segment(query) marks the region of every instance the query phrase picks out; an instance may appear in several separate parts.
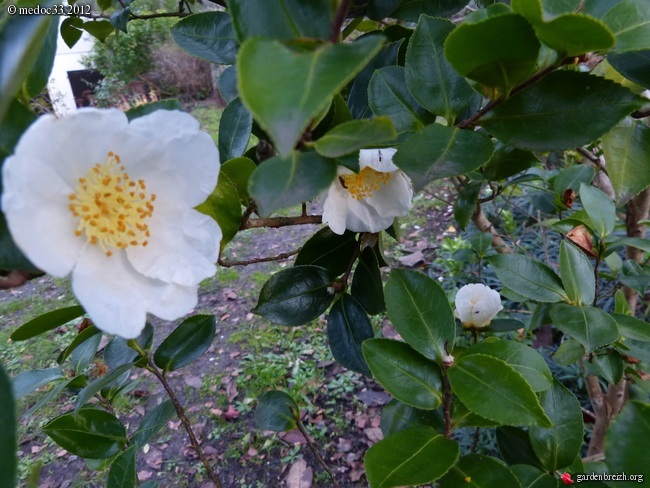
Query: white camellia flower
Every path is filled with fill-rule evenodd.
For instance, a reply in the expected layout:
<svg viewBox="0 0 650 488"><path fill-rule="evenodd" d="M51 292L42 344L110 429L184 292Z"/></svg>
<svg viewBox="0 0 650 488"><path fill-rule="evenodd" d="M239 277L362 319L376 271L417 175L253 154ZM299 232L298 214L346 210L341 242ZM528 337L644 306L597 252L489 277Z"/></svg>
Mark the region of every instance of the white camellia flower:
<svg viewBox="0 0 650 488"><path fill-rule="evenodd" d="M126 115L118 110L84 109L61 119L43 115L24 133L11 157L4 162L2 206L10 231L17 245L36 266L54 276L62 277L71 273L74 294L97 327L125 338L136 338L144 327L147 311L165 320L173 320L188 313L196 305L198 282L215 274L222 232L213 219L194 210L215 189L219 171L218 152L211 137L199 129L199 123L190 115L177 111L158 111L128 122Z"/></svg>
<svg viewBox="0 0 650 488"><path fill-rule="evenodd" d="M469 284L460 288L455 299L456 315L464 326L478 328L486 327L496 315L502 309L501 300L499 293L485 285L481 284Z"/></svg>
<svg viewBox="0 0 650 488"><path fill-rule="evenodd" d="M411 210L413 193L411 180L393 164L392 159L397 149L391 148L362 150L359 156L360 170L358 174L339 166L338 177L330 187L323 205L323 222L328 224L331 230L338 234L343 234L346 229L356 232L378 232L387 228L392 224L395 217L406 215Z"/></svg>

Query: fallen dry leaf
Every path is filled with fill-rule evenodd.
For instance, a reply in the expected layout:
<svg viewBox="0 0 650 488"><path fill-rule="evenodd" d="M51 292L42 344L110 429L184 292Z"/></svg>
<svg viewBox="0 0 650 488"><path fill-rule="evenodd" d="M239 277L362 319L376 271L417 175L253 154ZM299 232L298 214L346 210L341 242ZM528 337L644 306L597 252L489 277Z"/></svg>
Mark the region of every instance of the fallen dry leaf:
<svg viewBox="0 0 650 488"><path fill-rule="evenodd" d="M312 486L313 476L313 471L304 460L300 459L294 462L289 471L285 480L287 488L309 488Z"/></svg>

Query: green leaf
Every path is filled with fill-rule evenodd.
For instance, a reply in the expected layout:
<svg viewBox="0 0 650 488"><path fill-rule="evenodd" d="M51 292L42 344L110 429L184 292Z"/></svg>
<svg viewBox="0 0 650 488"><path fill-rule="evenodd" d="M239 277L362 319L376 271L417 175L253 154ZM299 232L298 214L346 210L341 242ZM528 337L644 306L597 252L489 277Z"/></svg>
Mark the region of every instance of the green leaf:
<svg viewBox="0 0 650 488"><path fill-rule="evenodd" d="M415 134L405 141L394 156L393 162L410 176L413 181L415 191L419 190L432 180L460 175L476 169L487 162L493 153L493 145L489 138L480 133L461 129L448 127L438 124L431 124Z"/></svg>
<svg viewBox="0 0 650 488"><path fill-rule="evenodd" d="M14 488L16 479L17 467L18 462L17 455L17 420L16 407L11 380L0 363L0 425L2 425L0 432L0 472L2 475L0 478L0 488Z"/></svg>
<svg viewBox="0 0 650 488"><path fill-rule="evenodd" d="M514 95L503 103L496 107L481 119L481 125L504 143L529 149L541 151L564 150L590 143L614 127L622 118L643 105L643 100L629 90L609 80L584 73L569 71L555 71L532 86Z"/></svg>
<svg viewBox="0 0 650 488"><path fill-rule="evenodd" d="M259 300L253 312L266 318L275 323L286 325L302 325L320 316L330 305L334 297L328 290L334 280L326 269L316 266L298 266L280 271L272 276L265 284L260 292Z"/></svg>
<svg viewBox="0 0 650 488"><path fill-rule="evenodd" d="M581 343L574 339L565 339L553 356L553 360L560 365L568 365L576 362L584 357L586 353L584 346Z"/></svg>
<svg viewBox="0 0 650 488"><path fill-rule="evenodd" d="M104 42L107 37L116 30L109 20L95 20L93 21L88 21L83 23L83 29L91 35L99 40L100 42Z"/></svg>
<svg viewBox="0 0 650 488"><path fill-rule="evenodd" d="M579 164L562 170L553 180L553 188L555 192L561 195L565 190L570 189L578 193L581 183L590 184L596 172L594 168L583 164Z"/></svg>
<svg viewBox="0 0 650 488"><path fill-rule="evenodd" d="M452 428L471 427L495 427L500 425L500 422L496 422L492 420L489 420L474 413L467 409L467 407L457 398L453 402L452 423Z"/></svg>
<svg viewBox="0 0 650 488"><path fill-rule="evenodd" d="M550 475L532 466L524 464L511 466L510 468L513 474L517 477L523 488L559 488L559 481Z"/></svg>
<svg viewBox="0 0 650 488"><path fill-rule="evenodd" d="M218 84L218 88L219 92L226 102L229 103L237 97L239 96L237 85L237 72L235 66L230 66L224 70L219 77Z"/></svg>
<svg viewBox="0 0 650 488"><path fill-rule="evenodd" d="M471 218L475 211L482 186L482 182L470 182L467 184L459 191L458 196L454 204L454 218L458 224L461 230L465 230Z"/></svg>
<svg viewBox="0 0 650 488"><path fill-rule="evenodd" d="M216 322L214 315L196 315L186 319L168 336L163 341L154 353L154 363L165 372L173 371L189 364L202 355L211 345L215 334Z"/></svg>
<svg viewBox="0 0 650 488"><path fill-rule="evenodd" d="M478 232L473 234L470 238L470 243L473 249L479 256L484 257L491 247L493 238L492 233Z"/></svg>
<svg viewBox="0 0 650 488"><path fill-rule="evenodd" d="M83 33L82 28L83 24L83 20L78 17L67 17L61 22L60 29L60 33L62 38L68 47L72 49L79 40Z"/></svg>
<svg viewBox="0 0 650 488"><path fill-rule="evenodd" d="M589 305L593 303L595 298L595 280L593 272L593 268L588 258L584 252L566 240L563 240L560 247L560 268L561 278L567 295L571 304L582 305L582 304Z"/></svg>
<svg viewBox="0 0 650 488"><path fill-rule="evenodd" d="M335 158L355 152L365 147L376 145L386 145L393 141L398 137L390 117L380 116L370 120L357 120L344 123L335 127L314 143L314 147L320 155L330 158Z"/></svg>
<svg viewBox="0 0 650 488"><path fill-rule="evenodd" d="M611 473L623 473L643 475L647 477L650 473L648 466L647 453L642 447L647 445L647 440L650 436L650 404L633 401L629 401L618 416L610 426L607 432L605 442L605 453L608 467ZM630 481L626 483L617 483L617 485L627 487L635 486L639 483Z"/></svg>
<svg viewBox="0 0 650 488"><path fill-rule="evenodd" d="M252 114L244 107L239 98L236 98L230 102L222 114L219 126L218 145L220 160L222 164L229 160L243 155L246 150L250 138L253 122Z"/></svg>
<svg viewBox="0 0 650 488"><path fill-rule="evenodd" d="M437 431L442 432L444 426L444 422L440 414L437 410L423 410L414 408L393 398L383 409L381 415L381 428L384 438L404 430L413 428L432 427Z"/></svg>
<svg viewBox="0 0 650 488"><path fill-rule="evenodd" d="M363 308L353 297L346 293L332 306L329 314L327 328L328 341L332 354L336 361L346 368L356 371L366 376L370 376L370 371L362 353L361 346L364 341L373 337L374 333L370 322Z"/></svg>
<svg viewBox="0 0 650 488"><path fill-rule="evenodd" d="M553 426L549 428L531 426L529 430L530 439L533 449L545 470L551 472L568 467L580 453L583 440L584 431L581 406L575 396L561 384L558 380L554 380L552 386L540 394L540 404L552 422Z"/></svg>
<svg viewBox="0 0 650 488"><path fill-rule="evenodd" d="M614 342L619 336L618 328L616 322L611 316L601 309L590 307L577 307L565 304L557 304L552 308L550 313L555 326L578 341L583 345L587 352L591 352L595 348Z"/></svg>
<svg viewBox="0 0 650 488"><path fill-rule="evenodd" d="M468 0L402 0L398 8L391 13L390 17L396 19L409 22L417 22L421 14L423 14L434 17L442 17L446 18L451 16L459 11L468 4Z"/></svg>
<svg viewBox="0 0 650 488"><path fill-rule="evenodd" d="M70 344L59 355L56 360L58 364L62 364L70 355L74 350L88 340L88 339L96 334L101 334L101 330L93 325L85 328L78 333Z"/></svg>
<svg viewBox="0 0 650 488"><path fill-rule="evenodd" d="M648 168L650 164L650 129L642 123L626 118L609 132L603 136L602 141L603 152L607 162L607 169L616 197L619 207L627 202L650 185L650 172Z"/></svg>
<svg viewBox="0 0 650 488"><path fill-rule="evenodd" d="M263 162L250 177L248 190L256 202L260 216L266 217L277 210L299 204L315 197L328 187L335 178L337 173L336 164L314 152L302 153L293 151L287 158L274 157Z"/></svg>
<svg viewBox="0 0 650 488"><path fill-rule="evenodd" d="M217 64L231 65L235 64L238 45L230 14L226 12L211 11L194 14L182 19L171 28L171 36L179 46L195 56Z"/></svg>
<svg viewBox="0 0 650 488"><path fill-rule="evenodd" d="M263 394L258 403L255 413L255 423L260 429L276 431L277 432L288 431L296 428L300 412L298 406L291 396L282 391L276 390L272 390Z"/></svg>
<svg viewBox="0 0 650 488"><path fill-rule="evenodd" d="M609 2L606 3L607 7L605 12L601 16L594 12L587 12L600 18L614 33L617 41L615 46L612 52L624 52L645 50L650 48L650 4L644 0L621 0L623 1Z"/></svg>
<svg viewBox="0 0 650 488"><path fill-rule="evenodd" d="M72 306L55 310L41 315L29 321L21 326L12 333L10 337L11 341L22 341L34 337L63 325L79 317L85 313L83 307L79 306Z"/></svg>
<svg viewBox="0 0 650 488"><path fill-rule="evenodd" d="M348 231L341 235L336 234L328 227L324 227L305 242L297 256L295 262L295 266L310 265L318 266L327 269L334 276L339 276L345 272L358 244L356 238L356 233Z"/></svg>
<svg viewBox="0 0 650 488"><path fill-rule="evenodd" d="M454 488L464 486L470 486L482 488L500 488L504 487L521 488L521 485L512 472L506 467L502 461L492 457L476 454L470 454L460 459L440 481L440 488ZM471 485L468 485L466 479L471 479Z"/></svg>
<svg viewBox="0 0 650 488"><path fill-rule="evenodd" d="M52 368L30 370L19 373L13 380L14 395L17 400L47 384L58 379L64 378L60 368L56 367Z"/></svg>
<svg viewBox="0 0 650 488"><path fill-rule="evenodd" d="M288 40L304 38L317 38L328 39L331 33L330 28L332 21L332 15L330 3L326 0L284 0L280 2L268 2L268 0L229 0L228 5L238 37L241 41L250 37L260 36L282 40Z"/></svg>
<svg viewBox="0 0 650 488"><path fill-rule="evenodd" d="M126 443L126 430L123 424L113 415L105 411L87 408L75 413L67 413L52 420L43 427L43 431L62 448L77 456L93 459L105 459L117 454Z"/></svg>
<svg viewBox="0 0 650 488"><path fill-rule="evenodd" d="M509 289L516 290L518 295L540 302L556 302L566 300L567 297L560 279L551 268L536 260L523 255L515 254L502 254L485 258L493 266L500 281Z"/></svg>
<svg viewBox="0 0 650 488"><path fill-rule="evenodd" d="M47 84L52 69L57 48L58 26L58 22L51 22L45 37L44 41L37 58L31 70L24 83L24 92L27 97L35 97L41 93Z"/></svg>
<svg viewBox="0 0 650 488"><path fill-rule="evenodd" d="M596 231L599 233L601 239L605 238L613 231L616 220L616 210L614 202L602 191L590 185L586 185L583 183L580 187L580 198L584 208L592 222Z"/></svg>
<svg viewBox="0 0 650 488"><path fill-rule="evenodd" d="M379 50L382 43L381 37L372 36L362 38L351 44L324 45L311 52L296 53L276 41L258 38L250 39L241 47L237 63L240 97L262 127L269 134L281 158L288 156L313 118L328 106L334 94L350 81ZM268 86L273 87L273 96L268 96ZM269 22L265 14L264 23Z"/></svg>
<svg viewBox="0 0 650 488"><path fill-rule="evenodd" d="M80 377L85 382L85 376L74 376L74 377L59 381L58 381L43 395L26 411L21 415L25 418L29 417L42 407L58 397L60 393L72 383L76 383L80 381Z"/></svg>
<svg viewBox="0 0 650 488"><path fill-rule="evenodd" d="M615 294L615 312L618 314L631 315L631 311L625 295L622 290L618 289ZM620 323L617 322L619 326L619 330L623 330L621 327ZM619 255L614 253L610 256L617 256ZM625 332L621 334L625 337ZM605 260L607 261L607 257ZM622 260L621 263L622 266Z"/></svg>
<svg viewBox="0 0 650 488"><path fill-rule="evenodd" d="M417 102L431 112L442 117L451 122L462 112L469 103L474 93L467 81L455 71L444 56L444 42L455 27L451 21L421 15L414 33L410 40L406 56L405 73L405 79L408 89Z"/></svg>
<svg viewBox="0 0 650 488"><path fill-rule="evenodd" d="M447 372L453 390L467 408L481 416L505 425L534 425L551 426L550 420L544 412L534 392L522 375L502 360L483 354L474 354L460 357Z"/></svg>
<svg viewBox="0 0 650 488"><path fill-rule="evenodd" d="M368 104L375 115L382 115L389 116L398 132L414 131L422 129L425 123L434 121L432 116L422 107L416 101L408 90L405 83L405 68L400 66L388 66L375 71L368 86Z"/></svg>
<svg viewBox="0 0 650 488"><path fill-rule="evenodd" d="M137 446L132 446L119 454L113 461L110 466L110 470L108 476L106 488L134 488L137 486L136 459Z"/></svg>
<svg viewBox="0 0 650 488"><path fill-rule="evenodd" d="M139 448L143 448L160 429L166 425L167 421L171 419L176 413L174 406L171 400L169 399L158 405L145 416L130 440L131 444L137 445Z"/></svg>
<svg viewBox="0 0 650 488"><path fill-rule="evenodd" d="M177 99L166 99L137 106L129 109L125 113L129 121L152 113L158 110L176 110L183 111L183 108Z"/></svg>
<svg viewBox="0 0 650 488"><path fill-rule="evenodd" d="M128 6L124 8L117 10L110 15L109 20L116 29L126 33L127 31L127 24L130 19L131 12Z"/></svg>
<svg viewBox="0 0 650 488"><path fill-rule="evenodd" d="M522 375L526 380L532 389L537 392L546 390L550 387L553 379L551 372L544 358L534 349L522 343L513 341L491 338L472 346L463 353L463 356L474 354L484 354L501 359Z"/></svg>
<svg viewBox="0 0 650 488"><path fill-rule="evenodd" d="M474 80L485 86L484 93L489 94L491 98L497 98L502 95L508 95L512 89L527 78L536 66L540 44L532 27L522 16L515 14L504 14L490 17L478 22L461 24L448 36L444 49L445 56L456 71L461 75Z"/></svg>
<svg viewBox="0 0 650 488"><path fill-rule="evenodd" d="M4 120L6 114L17 92L36 61L46 38L52 18L51 16L21 15L16 15L10 17L2 26L0 33L0 121Z"/></svg>
<svg viewBox="0 0 650 488"><path fill-rule="evenodd" d="M648 342L650 342L650 324L642 320L629 316L616 313L612 315L618 326L620 332L622 337Z"/></svg>
<svg viewBox="0 0 650 488"><path fill-rule="evenodd" d="M538 163L539 159L530 151L520 149L515 147L498 144L496 149L491 158L483 168L483 176L488 180L496 181L505 179L523 171Z"/></svg>
<svg viewBox="0 0 650 488"><path fill-rule="evenodd" d="M352 295L369 315L376 315L386 310L381 273L378 260L374 250L368 246L362 252L353 276L351 291Z"/></svg>
<svg viewBox="0 0 650 488"><path fill-rule="evenodd" d="M404 430L381 440L366 451L364 462L370 488L385 488L409 485L418 485L432 482L444 475L456 461L459 455L459 443L446 438L431 428L425 427Z"/></svg>
<svg viewBox="0 0 650 488"><path fill-rule="evenodd" d="M528 432L522 428L507 426L503 426L496 429L496 436L499 452L507 464L511 465L521 463L541 467L540 462L535 453L531 444Z"/></svg>
<svg viewBox="0 0 650 488"><path fill-rule="evenodd" d="M613 350L604 355L597 355L594 359L594 364L603 378L610 384L618 384L622 378L624 372L625 366L624 360L618 351Z"/></svg>
<svg viewBox="0 0 650 488"><path fill-rule="evenodd" d="M227 176L236 188L240 199L240 202L245 205L248 205L250 198L248 191L248 182L250 177L257 167L253 161L245 157L238 157L226 161L221 167L221 173Z"/></svg>
<svg viewBox="0 0 650 488"><path fill-rule="evenodd" d="M97 352L103 336L100 334L95 334L84 342L72 352L70 356L71 360L71 367L75 373L79 374L85 371Z"/></svg>
<svg viewBox="0 0 650 488"><path fill-rule="evenodd" d="M128 363L120 366L112 370L88 384L88 385L79 392L75 401L75 407L74 412L77 413L92 397L103 389L109 387L133 367L133 364Z"/></svg>
<svg viewBox="0 0 650 488"><path fill-rule="evenodd" d="M388 339L369 339L363 343L363 353L374 377L393 397L406 404L422 410L434 410L442 403L442 375L438 365L420 355L406 343Z"/></svg>
<svg viewBox="0 0 650 488"><path fill-rule="evenodd" d="M613 47L616 41L614 35L604 23L592 17L579 13L566 13L555 18L548 22L534 23L535 31L541 41L559 53L562 57L575 56L589 52L607 50Z"/></svg>
<svg viewBox="0 0 650 488"><path fill-rule="evenodd" d="M425 275L416 271L400 269L393 269L386 283L385 292L387 312L395 328L408 344L425 357L441 362L446 353L445 349L452 350L454 345L456 324L446 295L439 283Z"/></svg>
<svg viewBox="0 0 650 488"><path fill-rule="evenodd" d="M650 89L650 49L641 51L607 55L607 60L611 66L629 80L647 89Z"/></svg>
<svg viewBox="0 0 650 488"><path fill-rule="evenodd" d="M487 327L482 329L482 331L499 332L507 332L522 329L528 329L532 331L533 327L527 327L522 321L514 319L510 319L494 318ZM504 290L502 290L502 294L504 294Z"/></svg>
<svg viewBox="0 0 650 488"><path fill-rule="evenodd" d="M208 196L205 202L196 207L196 210L211 217L218 223L223 235L221 242L222 251L228 243L232 240L238 231L241 224L242 213L238 190L228 176L223 172L219 177L217 185L212 194Z"/></svg>

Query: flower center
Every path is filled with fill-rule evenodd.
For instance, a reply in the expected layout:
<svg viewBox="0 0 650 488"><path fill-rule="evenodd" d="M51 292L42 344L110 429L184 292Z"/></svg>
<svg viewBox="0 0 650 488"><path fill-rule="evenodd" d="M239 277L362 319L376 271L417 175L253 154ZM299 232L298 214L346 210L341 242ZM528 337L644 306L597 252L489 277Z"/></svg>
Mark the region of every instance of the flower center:
<svg viewBox="0 0 650 488"><path fill-rule="evenodd" d="M368 166L361 170L358 174L347 174L339 176L339 180L344 188L346 188L352 197L359 201L365 198L372 197L374 193L387 184L391 177L390 173L376 171Z"/></svg>
<svg viewBox="0 0 650 488"><path fill-rule="evenodd" d="M141 180L133 181L120 163L120 157L110 151L103 163L93 165L85 178L80 178L75 192L69 195L69 210L80 220L74 234L81 237L83 233L90 243L99 245L109 257L114 249L125 249L129 246L147 245L150 232L146 220L153 215L156 194L147 195L145 182Z"/></svg>

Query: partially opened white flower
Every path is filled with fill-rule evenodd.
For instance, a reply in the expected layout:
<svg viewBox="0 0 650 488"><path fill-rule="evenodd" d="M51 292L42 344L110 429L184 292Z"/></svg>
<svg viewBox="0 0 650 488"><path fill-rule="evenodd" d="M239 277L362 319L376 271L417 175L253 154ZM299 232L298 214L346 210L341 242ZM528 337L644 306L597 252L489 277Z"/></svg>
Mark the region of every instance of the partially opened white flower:
<svg viewBox="0 0 650 488"><path fill-rule="evenodd" d="M413 193L411 180L393 164L392 159L397 149L391 148L383 149L361 150L359 156L360 170L358 174L339 166L338 175L330 187L323 205L323 222L328 224L331 230L338 234L343 234L346 229L356 232L378 232L387 228L392 224L395 217L406 215L411 210Z"/></svg>
<svg viewBox="0 0 650 488"><path fill-rule="evenodd" d="M186 314L196 305L198 283L215 273L222 232L214 220L193 209L215 189L219 171L218 152L210 136L199 129L199 123L190 115L176 111L157 111L129 122L124 114L117 110L84 109L61 119L42 115L22 136L13 155L4 162L2 206L11 233L17 245L36 266L58 278L72 273L73 292L94 323L103 330L127 338L136 338L144 327L147 311L168 321Z"/></svg>
<svg viewBox="0 0 650 488"><path fill-rule="evenodd" d="M496 315L502 309L501 300L499 293L485 285L481 284L469 284L460 288L455 299L456 315L464 326L478 328L486 327Z"/></svg>

